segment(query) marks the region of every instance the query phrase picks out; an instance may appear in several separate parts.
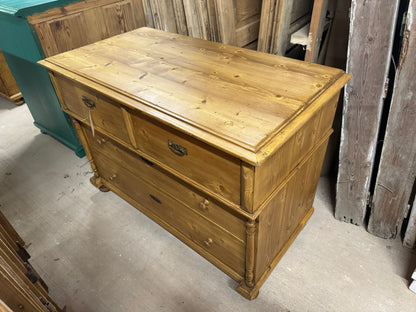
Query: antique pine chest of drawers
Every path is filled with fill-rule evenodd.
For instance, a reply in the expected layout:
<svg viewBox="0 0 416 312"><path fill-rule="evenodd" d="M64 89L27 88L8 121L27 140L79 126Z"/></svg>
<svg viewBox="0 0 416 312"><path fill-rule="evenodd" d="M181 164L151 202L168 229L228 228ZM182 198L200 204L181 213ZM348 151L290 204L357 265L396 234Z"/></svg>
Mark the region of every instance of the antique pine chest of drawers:
<svg viewBox="0 0 416 312"><path fill-rule="evenodd" d="M237 289L246 298L253 299L258 295L259 289L312 213L312 205L340 91L350 77L340 70L147 28L142 28L49 58L39 63L48 69L64 111L70 115L94 172L91 182L102 190L112 190L240 283Z"/></svg>

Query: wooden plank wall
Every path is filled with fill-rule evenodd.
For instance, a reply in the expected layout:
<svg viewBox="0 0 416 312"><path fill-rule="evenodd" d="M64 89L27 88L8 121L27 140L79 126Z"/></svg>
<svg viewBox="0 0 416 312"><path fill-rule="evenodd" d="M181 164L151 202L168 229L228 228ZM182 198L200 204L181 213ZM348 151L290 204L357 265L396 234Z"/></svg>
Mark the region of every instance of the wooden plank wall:
<svg viewBox="0 0 416 312"><path fill-rule="evenodd" d="M143 4L146 18L146 22L148 26L167 31L191 36L194 37L243 47L257 40L259 31L261 7L262 0L195 0L143 0Z"/></svg>
<svg viewBox="0 0 416 312"><path fill-rule="evenodd" d="M367 204L367 199L370 183L370 178L372 173L381 112L385 95L386 84L392 49L393 37L398 8L399 0L360 1L352 0L350 18L350 32L347 67L346 71L353 76L345 89L343 120L343 127L341 135L341 140L335 215L337 219L359 225L363 225Z"/></svg>
<svg viewBox="0 0 416 312"><path fill-rule="evenodd" d="M416 175L416 141L415 137L416 131L416 40L416 0L411 0L408 10L399 63L396 72L393 94L387 124L386 132L377 177L369 222L368 231L373 234L385 238L395 238L400 231L403 219L407 217L409 201Z"/></svg>

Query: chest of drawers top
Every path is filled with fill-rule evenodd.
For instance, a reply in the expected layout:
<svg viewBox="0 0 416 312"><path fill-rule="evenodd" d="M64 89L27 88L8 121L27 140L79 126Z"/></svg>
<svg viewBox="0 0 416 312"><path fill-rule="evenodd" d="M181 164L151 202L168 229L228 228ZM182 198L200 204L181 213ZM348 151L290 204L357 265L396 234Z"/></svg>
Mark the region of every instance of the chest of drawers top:
<svg viewBox="0 0 416 312"><path fill-rule="evenodd" d="M50 70L101 92L107 96L121 102L127 109L139 111L155 118L159 121L248 163L252 165L259 165L267 158L303 123L302 113L314 104L326 101L335 95L348 79L348 75L341 70L267 54L147 28L141 28L136 30L48 58L39 63Z"/></svg>

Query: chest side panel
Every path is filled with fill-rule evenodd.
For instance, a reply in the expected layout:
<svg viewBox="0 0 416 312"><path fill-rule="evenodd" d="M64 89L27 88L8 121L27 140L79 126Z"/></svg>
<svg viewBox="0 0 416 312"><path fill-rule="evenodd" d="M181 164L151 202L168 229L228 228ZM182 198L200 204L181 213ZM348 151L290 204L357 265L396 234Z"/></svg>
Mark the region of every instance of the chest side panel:
<svg viewBox="0 0 416 312"><path fill-rule="evenodd" d="M338 101L338 94L318 109L310 114L303 124L293 133L278 150L259 167L255 167L254 192L253 207L259 207L263 201L267 198L304 159L309 152L316 147L316 146L331 129L334 116Z"/></svg>
<svg viewBox="0 0 416 312"><path fill-rule="evenodd" d="M258 239L255 277L257 281L268 276L268 275L280 259L304 225L307 217L310 213L318 182L322 164L324 157L328 140L328 135L292 173L270 197L266 206L259 217L258 232Z"/></svg>

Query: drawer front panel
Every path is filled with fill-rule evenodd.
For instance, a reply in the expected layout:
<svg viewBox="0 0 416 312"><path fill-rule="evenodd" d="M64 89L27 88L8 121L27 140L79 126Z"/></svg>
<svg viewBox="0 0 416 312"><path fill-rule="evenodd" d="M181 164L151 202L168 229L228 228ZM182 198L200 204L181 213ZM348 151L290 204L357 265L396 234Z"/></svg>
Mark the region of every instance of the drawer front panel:
<svg viewBox="0 0 416 312"><path fill-rule="evenodd" d="M211 190L236 204L240 204L240 161L224 153L162 124L150 119L140 113L136 112L132 114L132 120L135 140L139 149L158 160Z"/></svg>
<svg viewBox="0 0 416 312"><path fill-rule="evenodd" d="M90 124L89 110L90 112L94 128L102 130L115 136L123 141L128 143L130 142L121 107L118 104L102 95L67 79L55 75L55 80L58 85L57 89L59 90L62 97L64 109L70 114L73 113L76 118L85 123ZM88 105L95 107L88 108Z"/></svg>
<svg viewBox="0 0 416 312"><path fill-rule="evenodd" d="M141 157L125 148L108 138L98 133L93 138L90 130L85 126L85 133L90 147L94 155L99 153L109 158L118 165L125 168L135 175L165 191L201 215L228 231L241 241L245 241L245 221L239 217L233 212L220 207L215 201L196 190L192 190L176 177L159 168L151 162Z"/></svg>
<svg viewBox="0 0 416 312"><path fill-rule="evenodd" d="M152 185L147 183L113 161L99 153L95 152L94 157L100 173L104 179L118 188L154 214L175 228L201 247L242 276L244 275L245 257L245 244L237 239L232 235L222 229L211 222L203 218L192 210L187 208L181 203Z"/></svg>

